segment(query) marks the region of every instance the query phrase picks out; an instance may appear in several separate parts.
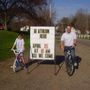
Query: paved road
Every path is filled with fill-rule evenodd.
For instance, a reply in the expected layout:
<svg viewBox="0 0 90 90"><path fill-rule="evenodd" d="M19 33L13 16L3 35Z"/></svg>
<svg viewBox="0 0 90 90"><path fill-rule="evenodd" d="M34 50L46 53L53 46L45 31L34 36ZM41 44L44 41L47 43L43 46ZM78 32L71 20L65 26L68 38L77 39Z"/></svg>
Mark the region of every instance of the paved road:
<svg viewBox="0 0 90 90"><path fill-rule="evenodd" d="M88 40L82 39L84 40L80 39L78 41L83 44L90 47L90 40Z"/></svg>
<svg viewBox="0 0 90 90"><path fill-rule="evenodd" d="M77 69L76 70L73 76L71 77L68 76L65 69L65 64L60 62L64 61L63 60L63 54L61 50L59 48L59 42L56 43L56 44L57 66L56 66L58 73L57 71L57 75L54 75L55 64L54 66L53 62L45 62L38 65L37 63L34 63L29 66L29 72L27 75L24 70L22 70L16 73L12 72L12 69L10 69L10 65L12 64L14 58L10 59L5 62L1 62L0 65L0 90L89 90L90 88L90 46L87 45L81 42L87 42L85 41L80 41L76 48L76 56L78 56L79 64L79 68ZM60 65L61 67L58 66Z"/></svg>

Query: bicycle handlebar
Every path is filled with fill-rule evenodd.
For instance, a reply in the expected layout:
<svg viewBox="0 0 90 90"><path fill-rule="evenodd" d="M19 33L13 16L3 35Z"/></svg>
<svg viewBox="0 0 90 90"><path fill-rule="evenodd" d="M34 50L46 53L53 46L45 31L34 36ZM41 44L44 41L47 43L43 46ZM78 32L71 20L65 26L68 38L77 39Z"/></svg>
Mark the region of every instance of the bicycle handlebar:
<svg viewBox="0 0 90 90"><path fill-rule="evenodd" d="M20 52L16 51L18 50L12 49L10 50L13 51L15 55L20 54Z"/></svg>

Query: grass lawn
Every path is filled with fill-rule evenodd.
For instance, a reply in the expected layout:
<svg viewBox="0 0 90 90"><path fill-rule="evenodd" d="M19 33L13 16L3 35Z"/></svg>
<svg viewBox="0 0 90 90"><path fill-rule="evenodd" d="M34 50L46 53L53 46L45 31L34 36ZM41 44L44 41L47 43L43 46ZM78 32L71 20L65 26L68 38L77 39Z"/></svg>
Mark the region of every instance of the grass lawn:
<svg viewBox="0 0 90 90"><path fill-rule="evenodd" d="M4 31L1 30L0 33L0 61L7 60L5 59L9 58L13 56L13 53L11 52L11 48L17 36L17 33L13 32L6 31L2 30ZM25 41L25 47L28 48L29 48L29 35L24 35Z"/></svg>

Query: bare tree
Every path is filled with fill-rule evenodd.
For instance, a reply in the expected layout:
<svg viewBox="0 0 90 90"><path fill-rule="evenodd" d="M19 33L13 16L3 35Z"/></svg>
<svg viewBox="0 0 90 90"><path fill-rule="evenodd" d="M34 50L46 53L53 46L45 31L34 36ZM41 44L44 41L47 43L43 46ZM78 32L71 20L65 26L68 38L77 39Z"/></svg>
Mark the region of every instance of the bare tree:
<svg viewBox="0 0 90 90"><path fill-rule="evenodd" d="M59 29L62 33L64 29L65 29L66 25L70 24L75 27L75 28L80 30L82 34L83 33L86 33L87 29L89 32L90 28L90 12L89 14L87 10L79 9L74 16L70 17L66 17L62 18L58 23L59 27Z"/></svg>
<svg viewBox="0 0 90 90"><path fill-rule="evenodd" d="M6 31L7 29L7 25L10 21L10 19L11 21L13 17L24 14L24 13L28 15L25 16L29 15L27 16L37 21L39 21L38 18L38 14L37 13L39 8L40 11L41 8L39 7L44 7L42 6L47 5L46 1L48 0L0 0L0 12L3 19L4 21Z"/></svg>
<svg viewBox="0 0 90 90"><path fill-rule="evenodd" d="M0 0L0 10L1 16L4 22L5 28L7 31L7 24L8 18L10 11L10 9L19 1L17 0Z"/></svg>
<svg viewBox="0 0 90 90"><path fill-rule="evenodd" d="M85 31L88 30L88 22L87 22L89 18L88 17L87 12L86 14L86 10L80 9L79 9L75 15L73 20L75 24L75 27L81 31L83 33L87 32Z"/></svg>
<svg viewBox="0 0 90 90"><path fill-rule="evenodd" d="M65 31L66 26L71 24L71 22L70 18L66 17L64 17L59 21L58 22L58 26L59 26L58 30L61 34L62 33Z"/></svg>

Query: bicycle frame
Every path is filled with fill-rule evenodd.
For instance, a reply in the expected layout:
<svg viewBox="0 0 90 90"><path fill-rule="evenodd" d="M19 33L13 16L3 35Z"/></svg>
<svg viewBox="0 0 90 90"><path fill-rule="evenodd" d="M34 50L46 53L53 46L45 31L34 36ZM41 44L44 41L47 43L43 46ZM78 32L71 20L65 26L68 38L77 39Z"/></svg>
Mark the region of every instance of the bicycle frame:
<svg viewBox="0 0 90 90"><path fill-rule="evenodd" d="M14 72L18 71L19 70L21 65L19 64L21 63L20 61L20 57L19 54L21 53L16 50L12 49L12 50L14 53L16 57L15 59L12 67Z"/></svg>
<svg viewBox="0 0 90 90"><path fill-rule="evenodd" d="M71 47L67 47L66 50L66 61L65 59L66 63L66 66L67 72L69 76L72 76L75 70L73 57L72 54L72 52L73 48Z"/></svg>

